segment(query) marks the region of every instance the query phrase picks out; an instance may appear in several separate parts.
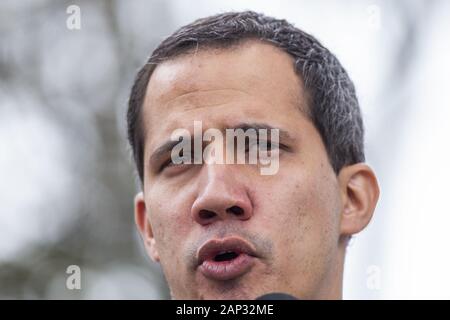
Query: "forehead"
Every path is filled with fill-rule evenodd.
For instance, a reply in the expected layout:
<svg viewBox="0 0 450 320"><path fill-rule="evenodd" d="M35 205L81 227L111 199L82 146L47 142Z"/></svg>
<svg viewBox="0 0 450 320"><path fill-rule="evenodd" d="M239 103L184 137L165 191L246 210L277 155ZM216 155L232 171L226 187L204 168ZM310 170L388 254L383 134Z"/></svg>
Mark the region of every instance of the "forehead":
<svg viewBox="0 0 450 320"><path fill-rule="evenodd" d="M299 110L306 109L306 101L301 78L295 73L293 57L272 45L256 41L249 41L239 46L228 49L202 49L164 62L157 66L149 81L143 107L143 120L146 133L146 146L170 134L174 129L192 127L195 119L203 122L204 128L211 127L221 128L233 125L233 121L240 122L244 120L268 122L270 120L273 126L287 124L303 114Z"/></svg>

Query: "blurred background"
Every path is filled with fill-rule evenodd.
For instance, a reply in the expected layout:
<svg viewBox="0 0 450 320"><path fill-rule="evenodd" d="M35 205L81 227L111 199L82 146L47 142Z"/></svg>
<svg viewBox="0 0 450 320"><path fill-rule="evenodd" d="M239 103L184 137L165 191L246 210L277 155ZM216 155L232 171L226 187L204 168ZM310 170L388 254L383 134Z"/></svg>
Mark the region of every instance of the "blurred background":
<svg viewBox="0 0 450 320"><path fill-rule="evenodd" d="M450 275L450 212L447 198L450 194L450 92L448 77L450 73L450 1L398 1L376 0L329 1L185 1L181 0L159 1L100 1L0 0L0 299L157 299L170 297L160 269L146 257L134 224L132 204L138 185L126 138L125 114L128 95L134 75L158 43L177 28L197 18L225 11L249 9L286 19L315 36L338 57L355 82L365 122L367 162L376 170L381 188L381 197L374 218L368 228L354 238L348 248L344 282L344 299L449 299ZM75 264L81 268L81 290L67 290L67 267ZM79 9L79 25L71 19L74 13L72 5Z"/></svg>

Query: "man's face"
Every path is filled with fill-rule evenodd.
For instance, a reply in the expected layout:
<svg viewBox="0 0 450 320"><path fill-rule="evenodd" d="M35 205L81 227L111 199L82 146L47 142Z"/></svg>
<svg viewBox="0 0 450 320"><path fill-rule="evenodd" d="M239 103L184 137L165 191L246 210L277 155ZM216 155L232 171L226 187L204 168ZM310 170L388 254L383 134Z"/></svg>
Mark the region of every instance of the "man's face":
<svg viewBox="0 0 450 320"><path fill-rule="evenodd" d="M340 222L342 203L338 180L329 162L324 145L317 130L304 112L309 108L301 79L295 74L292 57L273 46L257 42L249 42L237 48L222 50L203 50L167 61L158 66L150 79L142 113L145 128L144 177L144 196L147 227L141 230L148 239L147 247L152 258L160 262L173 297L179 299L224 299L244 298L251 299L269 292L284 292L303 298L325 297L325 292L335 292L341 285L342 278L343 250L340 237ZM258 165L240 164L162 165L170 159L170 152L161 158L150 160L154 151L169 139L174 129L185 128L192 132L194 121L202 121L203 130L214 128L223 130L247 123L264 124L285 131L289 135L280 135L280 148L271 152L279 152L279 171L273 175L261 175ZM230 255L219 255L223 251L232 251Z"/></svg>

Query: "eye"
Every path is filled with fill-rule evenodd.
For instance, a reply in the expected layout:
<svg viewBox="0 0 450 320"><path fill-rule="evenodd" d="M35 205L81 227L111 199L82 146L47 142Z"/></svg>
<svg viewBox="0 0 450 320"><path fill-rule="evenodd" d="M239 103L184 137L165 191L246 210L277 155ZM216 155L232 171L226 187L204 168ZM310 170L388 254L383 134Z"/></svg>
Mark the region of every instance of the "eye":
<svg viewBox="0 0 450 320"><path fill-rule="evenodd" d="M160 167L160 171L161 171L167 167L174 166L178 165L174 163L173 162L171 158L170 158L164 162Z"/></svg>
<svg viewBox="0 0 450 320"><path fill-rule="evenodd" d="M270 151L279 147L279 145L271 141L267 141L266 140L264 148L265 147ZM263 144L259 144L259 148L262 149L263 149Z"/></svg>
<svg viewBox="0 0 450 320"><path fill-rule="evenodd" d="M284 146L283 145L270 141L271 140L263 141L255 140L255 142L251 143L246 143L245 150L247 152L249 152L250 148L257 147L259 151L271 151L282 148Z"/></svg>
<svg viewBox="0 0 450 320"><path fill-rule="evenodd" d="M164 170L165 168L182 165L184 164L184 160L182 163L174 163L171 155L169 155L168 159L164 161L161 165L159 169L160 172ZM179 155L179 158L182 159L184 158L184 155L182 150Z"/></svg>
<svg viewBox="0 0 450 320"><path fill-rule="evenodd" d="M159 169L159 173L166 169L176 168L178 173L178 168L183 168L191 166L195 164L195 155L193 151L192 151L190 155L188 154L185 155L183 151L181 151L179 155L178 160L181 160L181 162L179 161L174 162L174 160L171 156L166 160L162 163Z"/></svg>

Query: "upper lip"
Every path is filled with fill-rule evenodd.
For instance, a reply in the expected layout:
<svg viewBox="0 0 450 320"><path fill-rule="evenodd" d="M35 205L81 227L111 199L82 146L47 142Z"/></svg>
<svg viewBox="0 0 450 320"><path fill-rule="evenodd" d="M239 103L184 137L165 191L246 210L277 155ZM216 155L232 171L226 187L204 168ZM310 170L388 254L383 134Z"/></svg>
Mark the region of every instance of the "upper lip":
<svg viewBox="0 0 450 320"><path fill-rule="evenodd" d="M197 258L198 265L201 265L205 260L214 259L215 256L221 253L228 252L242 253L246 254L250 256L256 257L256 252L254 248L250 243L239 237L228 237L223 239L215 239L209 240L201 246L198 251Z"/></svg>

